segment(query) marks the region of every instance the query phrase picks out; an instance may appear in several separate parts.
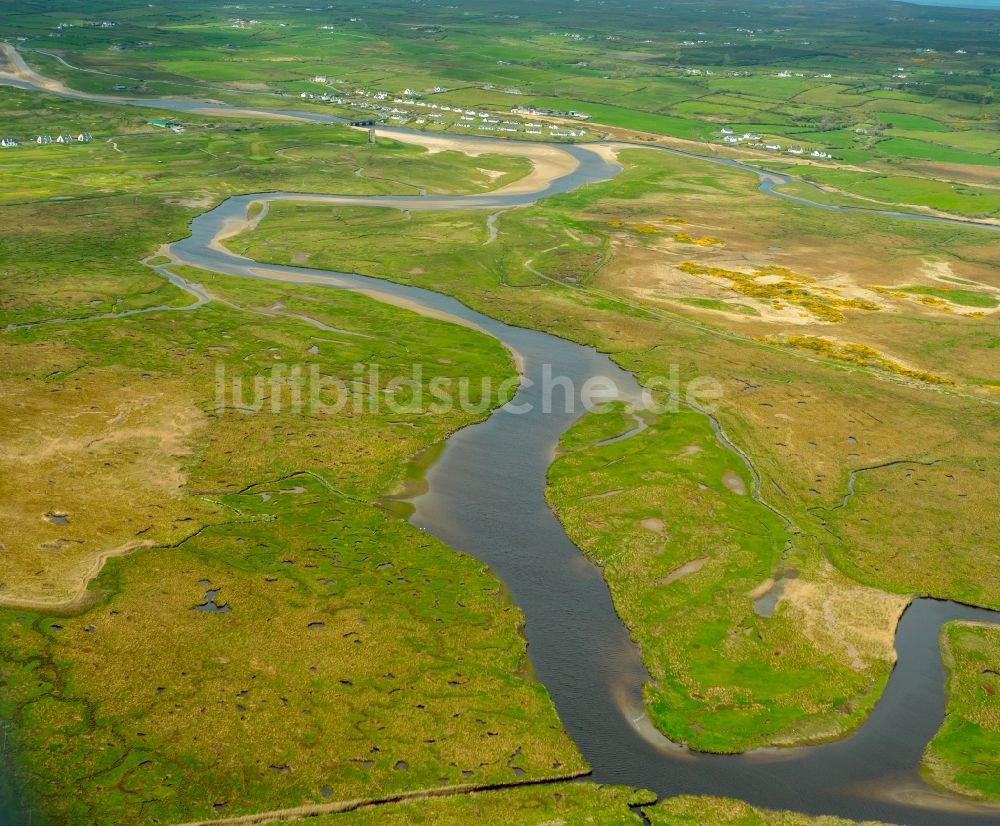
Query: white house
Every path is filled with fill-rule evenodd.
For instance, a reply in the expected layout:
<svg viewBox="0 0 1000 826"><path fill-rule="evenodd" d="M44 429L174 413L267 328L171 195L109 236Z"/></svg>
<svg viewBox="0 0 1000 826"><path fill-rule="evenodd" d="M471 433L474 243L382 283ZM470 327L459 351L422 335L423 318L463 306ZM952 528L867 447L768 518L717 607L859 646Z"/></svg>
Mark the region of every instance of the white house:
<svg viewBox="0 0 1000 826"><path fill-rule="evenodd" d="M810 153L810 157L821 159L827 159L832 158L830 154L824 151L819 150L815 150Z"/></svg>
<svg viewBox="0 0 1000 826"><path fill-rule="evenodd" d="M764 148L770 151L781 151L782 148L780 144L774 143L767 143Z"/></svg>
<svg viewBox="0 0 1000 826"><path fill-rule="evenodd" d="M740 142L741 138L734 135L726 135L723 139L725 143L730 144L736 144Z"/></svg>
<svg viewBox="0 0 1000 826"><path fill-rule="evenodd" d="M70 144L74 142L73 136L65 134L60 134L56 139L56 143L61 144Z"/></svg>
<svg viewBox="0 0 1000 826"><path fill-rule="evenodd" d="M725 126L720 131L722 135L733 135L734 131L731 127Z"/></svg>
<svg viewBox="0 0 1000 826"><path fill-rule="evenodd" d="M794 146L787 149L787 154L800 155L804 154L804 149L799 146Z"/></svg>
<svg viewBox="0 0 1000 826"><path fill-rule="evenodd" d="M14 138L4 137L0 142L0 146L7 148L16 147L19 145L19 141Z"/></svg>
<svg viewBox="0 0 1000 826"><path fill-rule="evenodd" d="M35 143L42 145L47 145L52 143L54 141L50 135L38 135L35 140Z"/></svg>
<svg viewBox="0 0 1000 826"><path fill-rule="evenodd" d="M84 143L89 143L92 139L92 134L84 132L79 134L76 138L77 142Z"/></svg>

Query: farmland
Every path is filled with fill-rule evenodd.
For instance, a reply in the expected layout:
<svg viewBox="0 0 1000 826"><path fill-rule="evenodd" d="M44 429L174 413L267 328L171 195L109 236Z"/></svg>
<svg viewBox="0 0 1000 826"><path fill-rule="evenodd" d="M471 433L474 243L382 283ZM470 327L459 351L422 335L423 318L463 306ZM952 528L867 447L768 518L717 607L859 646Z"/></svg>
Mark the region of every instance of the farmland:
<svg viewBox="0 0 1000 826"><path fill-rule="evenodd" d="M679 5L666 21L656 9L594 7L583 20L563 16L558 2L495 5L484 1L458 19L445 8L426 6L416 15L387 2L318 10L296 4L236 11L187 5L155 8L104 2L83 15L58 13L30 3L0 23L0 35L16 38L30 64L78 89L105 94L192 94L265 105L294 98L297 105L361 116L382 102L390 122L426 129L477 127L473 121L530 137L551 127L547 120L528 130L532 118L515 118L516 127L502 126L513 107L585 112L592 119L584 127L592 137L611 127L721 146L721 127L732 127L736 146L721 148L760 160L794 146L827 152L833 160L806 165L821 177L840 170L844 189L864 195L969 215L994 215L1000 147L991 60L990 12L954 9L945 11L881 3L852 4L846 0L805 10L734 10L721 0L698 6ZM737 140L743 133L760 135L756 140Z"/></svg>

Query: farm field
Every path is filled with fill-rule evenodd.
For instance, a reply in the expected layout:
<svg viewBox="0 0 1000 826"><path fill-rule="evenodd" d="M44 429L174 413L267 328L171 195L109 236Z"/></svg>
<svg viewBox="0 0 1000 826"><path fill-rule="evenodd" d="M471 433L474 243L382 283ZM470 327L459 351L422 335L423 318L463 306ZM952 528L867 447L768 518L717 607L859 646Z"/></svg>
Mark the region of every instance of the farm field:
<svg viewBox="0 0 1000 826"><path fill-rule="evenodd" d="M30 2L0 23L0 36L14 39L30 65L81 90L102 94L215 96L229 102L307 107L363 116L372 111L390 123L426 129L494 128L492 134L531 138L548 133L550 120L529 115L502 127L513 108L530 108L589 114L584 130L598 138L606 126L723 146L722 127L733 127L734 150L749 158L766 159L765 144L825 152L833 158L806 165L820 175L861 166L891 180L889 199L970 215L993 215L1000 151L995 83L990 67L989 11L908 7L902 16L891 3L852 4L849 0L794 12L773 8L735 11L723 0L714 0L700 10L680 5L666 22L655 8L596 8L582 20L563 16L559 2L498 4L483 2L458 18L446 8L425 7L417 17L386 1L318 9L297 4L240 10L175 4L159 9L102 0L83 14L63 14ZM958 182L982 190L983 203L949 191ZM858 180L861 195L870 195L872 175ZM847 38L860 46L848 54L838 47ZM929 180L926 188L906 182L912 175Z"/></svg>
<svg viewBox="0 0 1000 826"><path fill-rule="evenodd" d="M21 824L457 823L848 824L779 808L861 817L911 812L919 823L987 822L1000 798L999 630L1000 570L1000 244L1000 105L995 101L997 12L843 0L822 7L728 3L576 7L565 0L410 5L390 0L329 6L111 2L43 4L30 0L0 18L0 516L0 821ZM938 678L919 748L891 775L796 798L795 767L891 708L907 646L896 647L901 618L930 603L970 609L940 622ZM561 362L584 375L596 363L645 389L646 407L611 401L564 419L516 419L531 378ZM575 658L537 636L536 590L594 645ZM22 59L44 77L32 91L7 85ZM444 385L463 388L462 403L425 406ZM282 193L366 196L367 201L284 198ZM479 499L457 512L449 484ZM348 123L309 122L294 112L339 116ZM592 625L602 599L613 629ZM487 534L512 560L483 552Z"/></svg>

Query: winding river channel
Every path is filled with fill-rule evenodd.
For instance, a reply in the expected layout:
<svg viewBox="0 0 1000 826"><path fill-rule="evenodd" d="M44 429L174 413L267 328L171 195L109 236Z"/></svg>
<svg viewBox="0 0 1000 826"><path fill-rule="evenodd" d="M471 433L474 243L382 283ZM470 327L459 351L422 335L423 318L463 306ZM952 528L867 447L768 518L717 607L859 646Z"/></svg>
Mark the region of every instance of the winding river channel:
<svg viewBox="0 0 1000 826"><path fill-rule="evenodd" d="M446 295L358 275L256 262L227 251L217 240L247 226L250 204L287 200L417 210L470 209L494 210L528 205L544 197L612 178L619 170L606 153L583 146L553 145L547 149L568 155L567 170L523 192L524 187L468 196L347 196L278 192L235 195L193 221L190 236L168 245L173 261L234 276L331 286L479 328L518 354L523 380L515 398L482 422L455 433L426 475L427 491L413 499L412 524L485 562L502 579L525 616L528 651L537 675L552 697L561 719L593 770L592 780L647 788L664 795L687 793L733 797L767 807L917 825L1000 823L1000 809L937 792L922 782L917 771L924 748L942 723L945 706L945 677L938 641L941 625L953 620L1000 623L1000 613L932 599L915 599L903 615L896 634L898 662L880 701L860 729L846 738L823 745L722 756L693 753L668 741L645 719L641 688L648 678L639 651L617 615L601 573L575 547L544 500L546 476L560 437L583 412L580 403L568 414L561 405L546 413L541 402L543 369L570 378L578 389L591 376L611 379L621 400L638 401L641 391L634 377L597 351L542 332L512 326L475 311ZM270 114L324 122L341 119L311 112L259 110L179 100L126 99L79 94L38 77L25 68L0 77L0 82L72 98L201 114ZM702 159L746 168L761 176L761 190L771 194L787 178L726 159ZM447 136L471 143L517 153L518 143L481 137ZM884 217L968 224L976 222L885 212ZM209 299L198 286L172 278L200 303ZM413 140L421 134L384 128L383 134ZM836 211L842 209L798 199L803 205ZM21 59L6 46L8 64Z"/></svg>

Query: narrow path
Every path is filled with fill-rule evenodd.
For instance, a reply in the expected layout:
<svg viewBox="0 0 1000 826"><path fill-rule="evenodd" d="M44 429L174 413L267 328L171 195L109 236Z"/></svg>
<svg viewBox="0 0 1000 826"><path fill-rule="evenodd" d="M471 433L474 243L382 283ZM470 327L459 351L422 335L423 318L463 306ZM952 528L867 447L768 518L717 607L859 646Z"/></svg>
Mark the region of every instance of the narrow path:
<svg viewBox="0 0 1000 826"><path fill-rule="evenodd" d="M508 784L477 785L471 784L423 789L395 793L373 798L362 798L296 807L227 818L186 822L177 826L262 826L266 824L299 820L327 814L336 814L372 808L380 808L400 803L424 801L432 799L464 796L472 793L483 794L533 786L562 784L578 778L580 774L566 775Z"/></svg>

